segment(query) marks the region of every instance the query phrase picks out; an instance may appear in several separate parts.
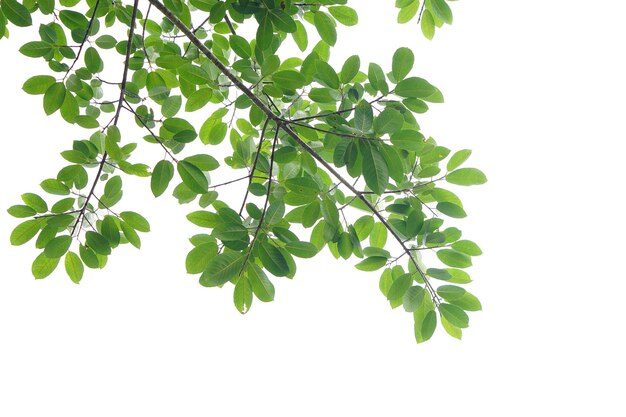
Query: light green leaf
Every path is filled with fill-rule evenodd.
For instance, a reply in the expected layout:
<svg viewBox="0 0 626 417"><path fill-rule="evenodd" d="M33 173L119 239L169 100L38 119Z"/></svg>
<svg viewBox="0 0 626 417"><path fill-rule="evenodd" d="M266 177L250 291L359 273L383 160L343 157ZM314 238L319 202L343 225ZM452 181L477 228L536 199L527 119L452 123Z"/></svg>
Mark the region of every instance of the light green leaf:
<svg viewBox="0 0 626 417"><path fill-rule="evenodd" d="M33 219L35 220L28 220L18 225L12 232L10 236L10 241L11 245L17 246L25 244L29 241L38 233L41 228L42 224L39 220Z"/></svg>
<svg viewBox="0 0 626 417"><path fill-rule="evenodd" d="M44 254L49 258L60 258L65 255L71 245L72 241L72 237L68 235L63 235L54 238L47 243L44 250Z"/></svg>
<svg viewBox="0 0 626 417"><path fill-rule="evenodd" d="M119 216L130 226L134 229L141 232L150 232L150 227L149 222L141 215L135 212L129 211L119 213Z"/></svg>
<svg viewBox="0 0 626 417"><path fill-rule="evenodd" d="M270 302L274 300L275 293L275 289L272 283L262 269L257 265L253 263L249 263L246 268L246 273L252 287L253 292L260 301L265 302Z"/></svg>
<svg viewBox="0 0 626 417"><path fill-rule="evenodd" d="M208 192L208 181L204 173L197 167L191 163L187 161L179 161L177 168L179 174L184 184L192 191L198 194L202 194Z"/></svg>
<svg viewBox="0 0 626 417"><path fill-rule="evenodd" d="M409 73L413 67L415 59L413 52L409 48L404 47L397 49L394 54L392 62L392 73L396 82L399 82L405 78Z"/></svg>
<svg viewBox="0 0 626 417"><path fill-rule="evenodd" d="M244 314L248 312L251 306L253 299L253 293L251 285L247 277L245 275L240 277L235 286L233 298L234 303L238 311L242 314Z"/></svg>
<svg viewBox="0 0 626 417"><path fill-rule="evenodd" d="M226 252L217 255L212 258L204 272L200 278L200 284L206 287L213 287L222 285L234 278L241 270L244 260L244 256L239 252Z"/></svg>
<svg viewBox="0 0 626 417"><path fill-rule="evenodd" d="M68 252L65 257L65 270L69 277L74 283L78 284L81 280L83 276L84 272L84 268L83 263L80 258L76 253L72 252Z"/></svg>
<svg viewBox="0 0 626 417"><path fill-rule="evenodd" d="M339 22L346 26L353 26L358 24L358 15L356 11L350 7L346 6L332 6L327 9L333 17Z"/></svg>
<svg viewBox="0 0 626 417"><path fill-rule="evenodd" d="M442 249L437 252L437 257L445 264L452 267L459 268L466 268L472 266L472 262L470 257L463 253L450 249Z"/></svg>
<svg viewBox="0 0 626 417"><path fill-rule="evenodd" d="M467 149L465 150L461 150L456 152L449 160L447 164L447 171L453 171L466 161L471 155L472 151Z"/></svg>
<svg viewBox="0 0 626 417"><path fill-rule="evenodd" d="M437 92L437 89L425 80L421 78L417 77L409 77L398 83L394 91L396 95L403 97L416 98L420 98L424 99L428 98Z"/></svg>
<svg viewBox="0 0 626 417"><path fill-rule="evenodd" d="M32 265L31 271L35 279L42 279L48 277L55 270L59 263L60 259L58 258L49 258L42 252L34 261Z"/></svg>
<svg viewBox="0 0 626 417"><path fill-rule="evenodd" d="M354 266L361 271L374 271L384 267L388 259L385 257L375 256L373 257L368 257Z"/></svg>
<svg viewBox="0 0 626 417"><path fill-rule="evenodd" d="M324 42L331 46L334 46L337 40L337 34L334 21L325 13L321 11L317 11L314 15L314 24L320 36Z"/></svg>
<svg viewBox="0 0 626 417"><path fill-rule="evenodd" d="M167 160L161 160L156 164L151 177L151 189L154 196L158 197L163 194L166 190L174 175L174 167L172 163Z"/></svg>
<svg viewBox="0 0 626 417"><path fill-rule="evenodd" d="M443 303L439 305L439 310L444 318L445 317L453 326L460 328L467 328L469 325L469 318L465 312L459 307L449 304Z"/></svg>
<svg viewBox="0 0 626 417"><path fill-rule="evenodd" d="M453 184L458 185L467 186L476 185L480 185L486 183L487 179L484 173L478 169L474 168L462 168L451 172L446 176L446 181Z"/></svg>

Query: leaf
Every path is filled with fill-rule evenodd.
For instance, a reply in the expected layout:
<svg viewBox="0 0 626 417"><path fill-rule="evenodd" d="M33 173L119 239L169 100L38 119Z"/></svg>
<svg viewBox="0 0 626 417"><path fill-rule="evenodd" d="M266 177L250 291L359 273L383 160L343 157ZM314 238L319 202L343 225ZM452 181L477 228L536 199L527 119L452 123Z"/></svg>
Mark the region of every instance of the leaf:
<svg viewBox="0 0 626 417"><path fill-rule="evenodd" d="M141 232L150 232L150 227L149 222L141 215L137 213L129 211L119 213L119 216L130 226L134 229Z"/></svg>
<svg viewBox="0 0 626 417"><path fill-rule="evenodd" d="M304 52L308 45L308 37L307 32L304 26L300 21L296 20L295 22L296 26L296 31L292 35L294 40L300 51Z"/></svg>
<svg viewBox="0 0 626 417"><path fill-rule="evenodd" d="M430 0L430 8L435 15L442 21L448 24L452 24L453 19L452 12L445 0Z"/></svg>
<svg viewBox="0 0 626 417"><path fill-rule="evenodd" d="M388 262L386 257L375 256L373 257L368 257L354 266L361 271L374 271L379 269L383 267Z"/></svg>
<svg viewBox="0 0 626 417"><path fill-rule="evenodd" d="M386 79L385 75L382 69L379 65L374 63L370 63L368 71L368 78L372 87L377 91L380 91L383 95L387 95L389 92L389 88Z"/></svg>
<svg viewBox="0 0 626 417"><path fill-rule="evenodd" d="M417 77L409 77L398 83L394 91L396 95L403 97L417 98L421 98L425 99L431 96L437 92L437 89L425 80L421 78Z"/></svg>
<svg viewBox="0 0 626 417"><path fill-rule="evenodd" d="M411 286L413 282L412 274L408 273L400 276L394 280L387 294L387 299L391 301L399 299L402 299L407 291Z"/></svg>
<svg viewBox="0 0 626 417"><path fill-rule="evenodd" d="M42 279L48 277L55 270L59 263L60 259L58 258L48 258L44 253L40 253L34 261L32 265L31 271L35 279Z"/></svg>
<svg viewBox="0 0 626 417"><path fill-rule="evenodd" d="M206 287L213 287L222 285L234 278L241 270L244 260L243 255L239 252L225 252L212 257L200 279L200 284Z"/></svg>
<svg viewBox="0 0 626 417"><path fill-rule="evenodd" d="M353 80L357 75L359 71L360 67L360 57L357 55L353 55L347 59L342 67L341 71L340 78L341 83L346 84Z"/></svg>
<svg viewBox="0 0 626 417"><path fill-rule="evenodd" d="M334 46L337 40L337 34L334 22L326 13L320 11L316 11L314 15L314 24L320 36L324 42L331 46Z"/></svg>
<svg viewBox="0 0 626 417"><path fill-rule="evenodd" d="M364 179L369 188L376 194L381 195L386 189L389 182L389 175L388 168L384 159L378 148L366 141L361 141L359 144L359 148L363 157L363 164L362 166Z"/></svg>
<svg viewBox="0 0 626 417"><path fill-rule="evenodd" d="M406 312L415 312L421 305L425 296L425 291L423 287L417 286L413 286L406 291L403 297L403 306Z"/></svg>
<svg viewBox="0 0 626 417"><path fill-rule="evenodd" d="M468 292L467 291L464 295L449 302L461 308L466 311L478 311L482 310L482 306L478 298Z"/></svg>
<svg viewBox="0 0 626 417"><path fill-rule="evenodd" d="M34 216L37 212L32 208L28 206L24 205L15 205L11 207L6 211L12 216L18 218L26 218Z"/></svg>
<svg viewBox="0 0 626 417"><path fill-rule="evenodd" d="M452 244L453 249L471 256L479 256L483 253L480 247L475 243L471 241L467 240L460 240Z"/></svg>
<svg viewBox="0 0 626 417"><path fill-rule="evenodd" d="M63 83L58 82L51 85L45 92L43 101L44 105L44 110L46 115L50 115L60 109L64 101L66 93L66 89Z"/></svg>
<svg viewBox="0 0 626 417"><path fill-rule="evenodd" d="M396 82L402 81L409 73L413 67L415 59L413 52L409 48L403 47L396 50L393 57L392 62L392 73Z"/></svg>
<svg viewBox="0 0 626 417"><path fill-rule="evenodd" d="M453 326L460 328L467 328L469 325L469 318L467 314L459 307L447 303L443 303L439 305L439 310L444 318L445 317Z"/></svg>
<svg viewBox="0 0 626 417"><path fill-rule="evenodd" d="M78 284L81 280L83 276L84 272L84 268L83 263L80 258L76 253L72 252L68 252L65 257L65 270L69 277L74 283Z"/></svg>
<svg viewBox="0 0 626 417"><path fill-rule="evenodd" d="M229 41L233 52L242 58L246 59L250 58L252 52L249 44L246 39L240 36L236 35L231 35Z"/></svg>
<svg viewBox="0 0 626 417"><path fill-rule="evenodd" d="M212 243L205 243L193 248L186 257L185 266L186 264L186 270L188 274L200 274L207 268L211 259L217 252L217 247L215 243L211 242Z"/></svg>
<svg viewBox="0 0 626 417"><path fill-rule="evenodd" d="M247 277L252 287L253 292L260 301L265 302L270 302L274 300L275 292L275 288L263 270L257 265L253 263L249 263L246 270Z"/></svg>
<svg viewBox="0 0 626 417"><path fill-rule="evenodd" d="M133 228L125 222L121 220L120 224L120 228L125 237L129 243L138 249L141 247L141 241L139 236L134 228Z"/></svg>
<svg viewBox="0 0 626 417"><path fill-rule="evenodd" d="M32 19L30 13L26 7L15 0L1 0L0 5L1 10L9 21L15 25L21 27L26 27L32 25Z"/></svg>
<svg viewBox="0 0 626 417"><path fill-rule="evenodd" d="M91 249L97 254L103 255L107 255L111 254L111 247L107 239L102 235L96 232L92 231L87 231L85 237L87 246Z"/></svg>
<svg viewBox="0 0 626 417"><path fill-rule="evenodd" d="M28 220L18 225L12 232L10 236L10 241L11 245L18 246L25 244L29 241L38 233L41 228L42 223L38 220L34 219L35 220Z"/></svg>
<svg viewBox="0 0 626 417"><path fill-rule="evenodd" d="M39 213L44 213L48 211L48 204L44 200L44 199L40 197L36 194L30 193L22 194L22 200L26 205Z"/></svg>
<svg viewBox="0 0 626 417"><path fill-rule="evenodd" d="M339 89L340 85L340 81L339 77L334 69L327 63L318 59L315 64L317 71L315 75L315 79L324 85L332 89Z"/></svg>
<svg viewBox="0 0 626 417"><path fill-rule="evenodd" d="M258 246L258 254L261 261L266 270L278 277L283 277L289 275L289 266L287 260L283 255L284 254L274 246L266 242Z"/></svg>
<svg viewBox="0 0 626 417"><path fill-rule="evenodd" d="M448 202L439 202L436 208L442 213L450 217L455 218L463 218L467 216L465 210L461 207L455 204Z"/></svg>
<svg viewBox="0 0 626 417"><path fill-rule="evenodd" d="M22 88L27 94L36 95L45 94L48 88L55 83L55 78L51 76L47 75L38 75L30 78L24 83Z"/></svg>
<svg viewBox="0 0 626 417"><path fill-rule="evenodd" d="M387 108L382 111L374 121L374 131L376 135L388 134L392 134L400 130L404 123L404 119L400 112L392 108Z"/></svg>
<svg viewBox="0 0 626 417"><path fill-rule="evenodd" d="M311 258L315 256L318 252L317 248L312 244L308 242L293 241L286 244L285 247L286 250L293 255L302 258Z"/></svg>
<svg viewBox="0 0 626 417"><path fill-rule="evenodd" d="M365 100L361 100L357 105L355 109L354 118L354 124L355 128L361 132L365 133L369 132L372 128L373 124L373 110L370 104Z"/></svg>
<svg viewBox="0 0 626 417"><path fill-rule="evenodd" d="M467 255L457 251L450 249L442 249L437 252L437 257L445 264L452 267L461 268L466 268L472 266L471 258Z"/></svg>
<svg viewBox="0 0 626 417"><path fill-rule="evenodd" d="M20 53L28 57L36 58L43 57L53 51L52 45L47 42L39 41L33 41L25 44L19 49Z"/></svg>
<svg viewBox="0 0 626 417"><path fill-rule="evenodd" d="M451 336L457 339L461 340L462 336L462 330L459 328L453 325L443 316L441 316L441 320L442 326L447 333Z"/></svg>
<svg viewBox="0 0 626 417"><path fill-rule="evenodd" d="M449 160L447 164L447 171L453 171L466 161L471 155L472 151L467 149L465 150L461 150L456 152Z"/></svg>
<svg viewBox="0 0 626 417"><path fill-rule="evenodd" d="M279 87L283 87L291 90L295 90L304 86L305 82L305 77L298 72L291 70L285 70L276 72L272 75L272 79Z"/></svg>
<svg viewBox="0 0 626 417"><path fill-rule="evenodd" d="M487 179L484 173L478 169L474 168L462 168L451 172L447 174L446 181L452 184L466 186L476 185L480 185L486 183Z"/></svg>
<svg viewBox="0 0 626 417"><path fill-rule="evenodd" d="M276 29L288 33L293 33L297 31L297 27L293 18L286 13L280 9L274 9L270 11L271 20L273 24Z"/></svg>
<svg viewBox="0 0 626 417"><path fill-rule="evenodd" d="M435 24L433 16L429 10L424 10L420 23L422 32L427 39L432 40L435 34Z"/></svg>
<svg viewBox="0 0 626 417"><path fill-rule="evenodd" d="M251 285L246 276L241 276L237 282L234 290L233 299L235 306L240 313L244 314L248 312L251 306L253 299L253 293Z"/></svg>
<svg viewBox="0 0 626 417"><path fill-rule="evenodd" d="M358 24L358 15L356 11L350 7L346 6L332 6L327 9L333 17L339 22L346 26L353 26Z"/></svg>
<svg viewBox="0 0 626 417"><path fill-rule="evenodd" d="M262 51L270 47L273 37L274 33L273 26L272 22L267 14L262 19L257 29L256 36L256 41L258 46Z"/></svg>
<svg viewBox="0 0 626 417"><path fill-rule="evenodd" d="M197 85L202 85L207 83L210 81L210 77L208 73L201 67L190 64L184 64L177 69L179 74L180 78L192 84Z"/></svg>
<svg viewBox="0 0 626 417"><path fill-rule="evenodd" d="M172 163L167 160L160 160L155 166L151 178L151 189L154 196L158 197L163 194L166 190L174 175L174 167Z"/></svg>
<svg viewBox="0 0 626 417"><path fill-rule="evenodd" d="M71 245L72 241L72 237L68 235L63 235L54 238L47 243L44 250L44 254L49 258L60 258L65 255Z"/></svg>
<svg viewBox="0 0 626 417"><path fill-rule="evenodd" d="M177 169L179 174L184 184L192 191L198 194L203 194L208 192L208 181L204 173L197 167L191 163L183 160L178 162Z"/></svg>

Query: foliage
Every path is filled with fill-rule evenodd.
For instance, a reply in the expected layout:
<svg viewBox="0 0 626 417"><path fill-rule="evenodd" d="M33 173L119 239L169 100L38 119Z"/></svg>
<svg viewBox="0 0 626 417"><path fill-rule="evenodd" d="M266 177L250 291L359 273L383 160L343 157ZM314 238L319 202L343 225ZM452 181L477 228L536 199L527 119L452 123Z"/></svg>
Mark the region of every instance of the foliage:
<svg viewBox="0 0 626 417"><path fill-rule="evenodd" d="M357 258L356 268L362 271L381 271L380 289L393 308L401 307L414 316L416 341L430 339L439 321L450 335L460 338L469 321L466 311L481 310L479 300L459 285L471 282L465 269L482 250L446 221L467 216L460 198L444 184L466 186L484 184L487 177L478 169L464 166L472 151L452 152L421 132L417 119L431 104L444 102L440 90L424 79L411 74L415 58L409 47L396 50L391 63L362 63L358 56L347 57L337 69L329 63L331 47L338 42L337 25L356 26L359 14L343 0L322 0L312 4L286 0L149 0L144 4L89 0L0 0L0 34L8 39L11 26L26 27L40 21L37 37L19 48L25 56L46 61L51 73L32 76L23 83L25 93L42 96L43 110L89 131L89 139L77 139L61 155L69 164L40 185L48 198L30 192L22 195L23 203L9 208L10 215L22 219L9 238L14 246L34 240L39 253L31 267L37 279L48 277L62 262L70 279L79 284L86 268L104 268L111 253L121 245L141 246L142 235L150 230L149 222L136 211L115 208L122 204L124 176L148 177L155 198L169 190L181 204L198 203L187 219L203 231L190 238L192 246L184 266L206 287L234 286L234 304L242 314L249 310L254 298L267 303L276 295L270 276L294 278L297 258L312 258L326 246L335 258ZM399 24L417 20L425 36L432 39L436 28L452 22L451 10L446 0L396 0ZM146 131L145 142L163 149L164 157L157 161L137 162L137 144L124 140L118 121L124 114ZM248 184L241 205L220 199L221 188L244 182ZM248 174L214 185L210 175L225 165L226 171L245 170ZM285 57L281 47L292 42L302 53L297 57ZM443 266L427 267L421 254L432 252ZM209 147L230 148L229 155L220 162ZM202 123L195 123L190 114L203 114ZM195 144L207 149L206 153L193 153ZM444 281L437 289L432 281Z"/></svg>

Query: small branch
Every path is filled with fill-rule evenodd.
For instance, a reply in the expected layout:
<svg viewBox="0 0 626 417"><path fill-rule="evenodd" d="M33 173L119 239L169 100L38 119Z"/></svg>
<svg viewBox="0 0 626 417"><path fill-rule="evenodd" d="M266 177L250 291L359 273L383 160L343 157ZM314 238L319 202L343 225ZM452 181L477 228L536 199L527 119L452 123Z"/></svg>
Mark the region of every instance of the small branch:
<svg viewBox="0 0 626 417"><path fill-rule="evenodd" d="M249 188L253 180L254 175L261 152L264 139L267 127L270 119L267 117L263 126L256 153L252 168L250 172L250 180L246 189L246 193L245 193L242 205L240 209L239 214L241 216L245 207L249 193ZM269 173L271 178L271 171L270 173Z"/></svg>
<svg viewBox="0 0 626 417"><path fill-rule="evenodd" d="M124 99L125 106L122 107L130 112L139 120L143 127L147 129L150 134L159 144L165 151L170 158L176 163L178 163L177 159L163 143L157 135L151 130L140 116L136 112L128 102Z"/></svg>
<svg viewBox="0 0 626 417"><path fill-rule="evenodd" d="M94 21L96 17L96 12L98 8L100 0L97 0L93 9L93 11L88 24L85 34L77 52L76 57L65 74L63 78L65 80L77 62L81 55L81 53L86 42L89 37L90 32Z"/></svg>

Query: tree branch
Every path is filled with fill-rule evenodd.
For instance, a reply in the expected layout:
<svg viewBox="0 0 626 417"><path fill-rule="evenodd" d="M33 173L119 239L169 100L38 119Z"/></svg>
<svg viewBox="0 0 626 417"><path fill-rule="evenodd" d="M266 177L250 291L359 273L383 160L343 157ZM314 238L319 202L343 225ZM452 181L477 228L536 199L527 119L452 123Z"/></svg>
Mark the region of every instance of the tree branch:
<svg viewBox="0 0 626 417"><path fill-rule="evenodd" d="M190 29L158 0L149 0L152 4L164 14L175 26L179 28L198 49L201 52L243 93L262 111L266 114L267 118L272 120L277 124L276 129L282 129L299 145L315 159L338 180L362 201L372 213L385 227L392 235L400 245L404 251L410 258L412 263L420 275L436 306L439 304L439 299L426 274L403 240L374 205L312 148L289 126L289 123L278 116L257 96L248 88L195 36Z"/></svg>

